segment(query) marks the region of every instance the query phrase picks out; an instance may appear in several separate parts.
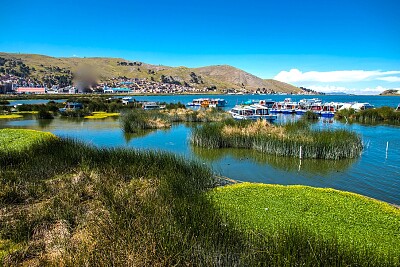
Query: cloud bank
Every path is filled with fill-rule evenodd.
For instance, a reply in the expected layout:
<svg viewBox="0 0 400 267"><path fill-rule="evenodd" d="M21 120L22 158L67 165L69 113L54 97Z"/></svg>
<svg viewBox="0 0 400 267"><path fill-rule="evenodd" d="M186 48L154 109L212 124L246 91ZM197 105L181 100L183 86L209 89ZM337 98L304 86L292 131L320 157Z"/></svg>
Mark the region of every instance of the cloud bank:
<svg viewBox="0 0 400 267"><path fill-rule="evenodd" d="M322 83L339 82L351 82L374 81L379 80L389 82L400 82L400 71L383 71L377 70L373 71L357 70L329 71L325 72L315 71L303 72L297 69L292 69L289 71L282 71L275 76L274 79L284 82L290 83L305 82L318 82Z"/></svg>
<svg viewBox="0 0 400 267"><path fill-rule="evenodd" d="M400 90L400 88L387 88L380 86L379 86L368 88L361 89L357 88L350 88L341 86L323 85L309 85L311 86L307 86L307 88L314 90L318 92L329 93L341 93L356 94L375 95L383 92L384 91L389 89Z"/></svg>

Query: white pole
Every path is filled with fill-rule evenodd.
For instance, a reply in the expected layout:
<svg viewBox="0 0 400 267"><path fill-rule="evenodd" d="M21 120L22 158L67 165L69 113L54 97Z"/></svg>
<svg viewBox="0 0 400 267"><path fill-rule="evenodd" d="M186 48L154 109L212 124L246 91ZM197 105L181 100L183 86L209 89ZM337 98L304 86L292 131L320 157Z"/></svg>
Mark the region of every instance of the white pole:
<svg viewBox="0 0 400 267"><path fill-rule="evenodd" d="M299 158L302 159L302 146L300 146Z"/></svg>
<svg viewBox="0 0 400 267"><path fill-rule="evenodd" d="M389 143L387 140L386 151L386 160L388 157L388 149Z"/></svg>

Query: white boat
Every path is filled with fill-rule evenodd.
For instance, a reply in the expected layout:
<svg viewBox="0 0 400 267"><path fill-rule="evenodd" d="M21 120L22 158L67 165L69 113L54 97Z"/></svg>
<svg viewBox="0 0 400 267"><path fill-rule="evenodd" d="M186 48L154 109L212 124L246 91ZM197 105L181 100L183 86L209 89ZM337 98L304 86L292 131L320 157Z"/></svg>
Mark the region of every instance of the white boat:
<svg viewBox="0 0 400 267"><path fill-rule="evenodd" d="M144 102L142 106L143 110L156 110L165 108L166 107L156 104L158 103L152 102Z"/></svg>
<svg viewBox="0 0 400 267"><path fill-rule="evenodd" d="M331 103L326 103L324 104L320 113L321 116L324 117L332 117L335 115L336 111L340 109L344 104L345 103L335 102L329 102Z"/></svg>
<svg viewBox="0 0 400 267"><path fill-rule="evenodd" d="M399 103L396 109L396 111L400 111L400 105Z"/></svg>
<svg viewBox="0 0 400 267"><path fill-rule="evenodd" d="M232 116L234 119L243 120L255 120L262 119L270 121L273 121L277 119L277 115L271 115L268 108L259 104L255 104L251 105L238 105L231 109L229 112Z"/></svg>
<svg viewBox="0 0 400 267"><path fill-rule="evenodd" d="M356 103L354 104L350 107L356 111L360 111L368 109L370 109L374 108L374 106L368 103Z"/></svg>
<svg viewBox="0 0 400 267"><path fill-rule="evenodd" d="M301 99L298 104L295 110L295 113L298 115L304 115L307 111L311 110L312 105L317 105L322 103L322 100L321 100L317 98L313 98L311 99Z"/></svg>
<svg viewBox="0 0 400 267"><path fill-rule="evenodd" d="M270 99L266 99L264 100L259 100L258 104L259 104L270 109L272 108L275 103L276 102Z"/></svg>
<svg viewBox="0 0 400 267"><path fill-rule="evenodd" d="M211 99L208 106L210 107L214 107L216 108L221 107L225 107L227 103L227 101L223 99L219 98L215 98L217 99Z"/></svg>
<svg viewBox="0 0 400 267"><path fill-rule="evenodd" d="M193 99L192 102L187 103L187 106L194 106L199 107L201 106L203 102L207 101L211 101L210 100L209 98L199 98L197 99Z"/></svg>

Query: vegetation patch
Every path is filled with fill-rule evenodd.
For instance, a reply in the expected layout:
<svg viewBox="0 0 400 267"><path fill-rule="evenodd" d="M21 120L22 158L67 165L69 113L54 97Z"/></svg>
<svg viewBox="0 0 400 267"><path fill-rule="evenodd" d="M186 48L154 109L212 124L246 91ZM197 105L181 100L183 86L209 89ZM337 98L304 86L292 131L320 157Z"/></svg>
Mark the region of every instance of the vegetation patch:
<svg viewBox="0 0 400 267"><path fill-rule="evenodd" d="M228 113L214 108L208 109L195 110L183 108L172 108L174 109L151 110L146 110L136 109L125 113L122 117L121 124L125 133L135 133L147 129L155 129L171 127L172 123L187 122L212 122L225 120L230 117Z"/></svg>
<svg viewBox="0 0 400 267"><path fill-rule="evenodd" d="M239 148L254 149L269 154L280 156L300 157L305 158L336 159L349 158L356 158L361 154L363 146L360 136L353 132L345 130L313 130L307 122L303 120L285 125L272 125L264 120L252 121L244 121L226 120L221 122L205 125L195 128L192 133L191 141L194 145L211 149L218 148Z"/></svg>
<svg viewBox="0 0 400 267"><path fill-rule="evenodd" d="M120 113L116 113L100 112L93 112L92 115L86 116L83 118L88 119L102 119L110 117L115 117L120 116Z"/></svg>
<svg viewBox="0 0 400 267"><path fill-rule="evenodd" d="M33 130L19 129L0 129L0 152L14 152L26 150L35 145L43 141L44 141L56 138L52 133Z"/></svg>
<svg viewBox="0 0 400 267"><path fill-rule="evenodd" d="M352 193L329 189L316 188L304 186L289 186L243 183L230 186L216 188L211 192L210 196L223 214L227 214L233 224L227 227L239 228L248 232L272 237L289 229L298 229L296 231L305 231L309 233L310 237L315 236L322 242L329 242L333 240L341 249L348 250L368 251L393 259L399 264L400 248L399 244L400 238L400 210L386 203L371 199ZM278 246L282 244L272 244L268 246ZM386 265L385 261L379 264ZM291 244L296 246L301 244Z"/></svg>
<svg viewBox="0 0 400 267"><path fill-rule="evenodd" d="M18 112L14 112L17 114L36 114L40 111L16 111Z"/></svg>
<svg viewBox="0 0 400 267"><path fill-rule="evenodd" d="M370 248L369 244L344 247L337 239L329 239L331 232L328 227L326 237L300 224L289 228L281 227L271 235L263 228L252 230L252 224L240 225L240 217L230 216L235 214L227 203L222 207L218 199L225 195L219 191L210 191L218 182L209 169L200 163L166 153L117 148L112 149L98 148L68 139L51 138L42 141L40 146L31 146L25 157L19 157L0 153L0 222L0 240L7 240L18 246L4 255L3 264L9 266L52 266L56 265L71 266L99 266L110 263L116 266L232 266L333 266L395 266L399 264L398 259L379 245L379 249ZM393 223L388 226L382 224L378 230L382 232L392 228ZM364 217L364 223L375 225L373 213L371 223L368 217ZM282 217L290 217L290 210L284 210ZM238 196L232 203L240 201ZM388 221L392 216L388 210ZM322 211L330 212L322 207ZM360 204L359 209L365 208Z"/></svg>
<svg viewBox="0 0 400 267"><path fill-rule="evenodd" d="M0 119L16 119L24 117L22 115L14 114L0 114Z"/></svg>
<svg viewBox="0 0 400 267"><path fill-rule="evenodd" d="M339 120L346 121L362 123L367 124L388 123L389 124L400 125L400 112L397 112L394 108L388 107L382 107L378 108L370 109L359 111L358 112L353 109L347 109L341 110L335 113L335 118Z"/></svg>

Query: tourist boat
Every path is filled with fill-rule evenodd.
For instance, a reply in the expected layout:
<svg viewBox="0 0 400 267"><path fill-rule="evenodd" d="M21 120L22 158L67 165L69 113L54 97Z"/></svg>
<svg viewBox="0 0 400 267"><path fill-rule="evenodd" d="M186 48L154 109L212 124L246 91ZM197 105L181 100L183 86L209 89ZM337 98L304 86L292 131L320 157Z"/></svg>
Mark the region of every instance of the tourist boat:
<svg viewBox="0 0 400 267"><path fill-rule="evenodd" d="M278 102L275 102L270 110L271 113L281 113L285 103L282 101Z"/></svg>
<svg viewBox="0 0 400 267"><path fill-rule="evenodd" d="M369 103L356 103L354 104L350 107L356 111L360 111L368 109L371 109L375 107Z"/></svg>
<svg viewBox="0 0 400 267"><path fill-rule="evenodd" d="M156 110L165 108L165 106L162 106L158 104L155 102L144 102L142 106L143 110Z"/></svg>
<svg viewBox="0 0 400 267"><path fill-rule="evenodd" d="M332 117L335 115L336 111L340 109L344 104L345 103L335 102L329 102L331 103L326 103L324 104L320 113L321 116L324 117Z"/></svg>
<svg viewBox="0 0 400 267"><path fill-rule="evenodd" d="M193 99L192 102L187 103L187 106L200 107L200 106L203 107L225 107L227 103L227 101L223 99L219 98L215 99L205 98L200 98L198 99Z"/></svg>
<svg viewBox="0 0 400 267"><path fill-rule="evenodd" d="M322 112L323 107L322 103L315 103L311 105L309 110L318 115L321 115L321 110Z"/></svg>
<svg viewBox="0 0 400 267"><path fill-rule="evenodd" d="M193 99L192 102L187 103L187 106L191 106L200 107L204 101L210 101L210 99L208 98L199 98L197 99Z"/></svg>
<svg viewBox="0 0 400 267"><path fill-rule="evenodd" d="M277 116L275 115L271 115L268 108L259 104L255 104L251 105L238 105L233 108L229 111L233 118L239 120L256 120L261 119L265 120L272 121L276 120Z"/></svg>
<svg viewBox="0 0 400 267"><path fill-rule="evenodd" d="M285 114L291 114L295 113L296 107L297 109L298 103L296 102L292 102L290 98L290 101L285 102L283 107L282 109L282 113Z"/></svg>
<svg viewBox="0 0 400 267"><path fill-rule="evenodd" d="M322 103L322 100L321 100L317 98L313 98L311 99L301 99L298 104L295 110L295 113L298 115L303 115L308 111L310 110L312 105L318 103Z"/></svg>
<svg viewBox="0 0 400 267"><path fill-rule="evenodd" d="M258 104L259 104L270 109L272 108L275 103L276 102L270 99L265 99L267 100L259 100Z"/></svg>
<svg viewBox="0 0 400 267"><path fill-rule="evenodd" d="M227 103L227 101L226 100L219 98L215 98L217 99L212 99L209 101L209 105L207 106L216 108L225 107Z"/></svg>

